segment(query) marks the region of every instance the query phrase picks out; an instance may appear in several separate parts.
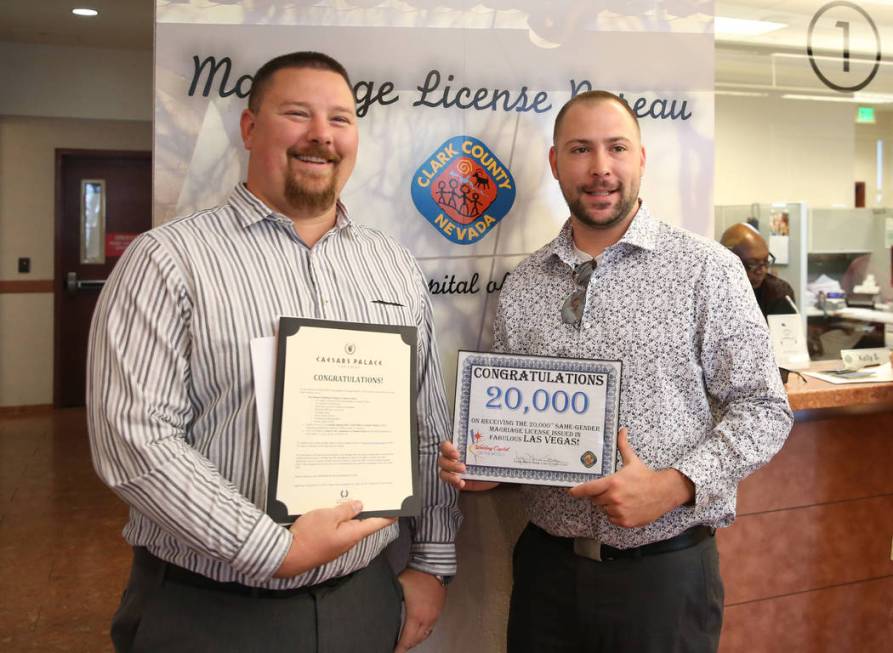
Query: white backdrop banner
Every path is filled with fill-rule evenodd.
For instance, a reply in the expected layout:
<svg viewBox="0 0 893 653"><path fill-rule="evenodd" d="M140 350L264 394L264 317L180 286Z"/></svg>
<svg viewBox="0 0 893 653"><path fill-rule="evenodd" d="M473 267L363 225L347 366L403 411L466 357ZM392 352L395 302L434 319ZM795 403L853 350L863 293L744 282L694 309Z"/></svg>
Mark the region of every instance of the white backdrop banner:
<svg viewBox="0 0 893 653"><path fill-rule="evenodd" d="M508 271L555 235L569 213L546 160L554 119L563 103L577 92L599 88L622 94L640 118L648 159L642 192L653 214L703 235L712 235L714 49L712 0L557 0L331 0L327 1L225 0L158 0L156 16L154 194L156 223L220 203L245 174L246 159L237 127L256 69L269 58L296 50L318 50L343 62L354 82L360 120L360 149L356 169L342 196L353 219L391 234L415 253L430 281L448 389L452 386L457 349L488 349L497 293Z"/></svg>

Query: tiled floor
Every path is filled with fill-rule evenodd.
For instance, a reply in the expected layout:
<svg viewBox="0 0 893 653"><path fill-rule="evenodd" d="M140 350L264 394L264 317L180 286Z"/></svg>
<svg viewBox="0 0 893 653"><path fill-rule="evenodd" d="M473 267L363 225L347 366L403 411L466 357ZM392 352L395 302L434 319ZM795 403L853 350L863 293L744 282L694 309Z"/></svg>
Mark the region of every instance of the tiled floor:
<svg viewBox="0 0 893 653"><path fill-rule="evenodd" d="M130 550L120 535L127 509L97 478L91 466L83 409L71 409L42 415L0 419L0 652L37 651L103 652L112 650L108 634L111 617L116 607L129 570Z"/></svg>

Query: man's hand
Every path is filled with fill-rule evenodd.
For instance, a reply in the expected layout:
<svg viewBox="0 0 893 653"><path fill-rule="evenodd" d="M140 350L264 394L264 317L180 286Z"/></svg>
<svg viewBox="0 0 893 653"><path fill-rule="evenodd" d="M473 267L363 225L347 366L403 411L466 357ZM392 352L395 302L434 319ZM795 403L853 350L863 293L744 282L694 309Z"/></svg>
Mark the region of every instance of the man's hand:
<svg viewBox="0 0 893 653"><path fill-rule="evenodd" d="M496 487L500 483L489 481L464 480L459 475L466 472L466 466L459 461L459 452L451 442L443 441L440 445L440 455L438 459L439 475L440 479L448 483L457 489L468 491L484 491Z"/></svg>
<svg viewBox="0 0 893 653"><path fill-rule="evenodd" d="M286 578L295 576L333 560L348 550L365 537L395 522L394 518L369 518L361 520L354 519L362 510L362 504L358 501L350 501L335 507L313 510L302 515L291 525L292 541L291 546L285 558L273 577Z"/></svg>
<svg viewBox="0 0 893 653"><path fill-rule="evenodd" d="M589 497L593 504L601 506L612 524L626 528L631 528L645 525L677 507L690 501L694 496L694 484L680 472L672 468L656 471L644 464L629 444L627 438L627 430L624 426L618 434L618 446L623 462L623 468L614 474L578 485L569 490L571 495L578 498Z"/></svg>
<svg viewBox="0 0 893 653"><path fill-rule="evenodd" d="M430 635L437 620L443 608L446 596L446 588L432 575L412 569L405 569L398 578L404 591L405 621L394 653L404 653L422 642Z"/></svg>

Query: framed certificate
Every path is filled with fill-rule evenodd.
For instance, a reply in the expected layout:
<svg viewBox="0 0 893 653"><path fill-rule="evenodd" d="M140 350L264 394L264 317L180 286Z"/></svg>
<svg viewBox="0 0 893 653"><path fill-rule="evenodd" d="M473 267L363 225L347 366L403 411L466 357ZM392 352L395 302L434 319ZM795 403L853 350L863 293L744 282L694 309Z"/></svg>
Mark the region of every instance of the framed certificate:
<svg viewBox="0 0 893 653"><path fill-rule="evenodd" d="M540 485L571 486L612 473L615 469L621 370L621 362L459 351L453 441L467 470L464 478Z"/></svg>
<svg viewBox="0 0 893 653"><path fill-rule="evenodd" d="M267 513L280 523L289 523L307 511L357 499L364 503L363 516L411 516L419 513L416 400L417 336L415 327L362 324L282 317L279 324L267 505Z"/></svg>

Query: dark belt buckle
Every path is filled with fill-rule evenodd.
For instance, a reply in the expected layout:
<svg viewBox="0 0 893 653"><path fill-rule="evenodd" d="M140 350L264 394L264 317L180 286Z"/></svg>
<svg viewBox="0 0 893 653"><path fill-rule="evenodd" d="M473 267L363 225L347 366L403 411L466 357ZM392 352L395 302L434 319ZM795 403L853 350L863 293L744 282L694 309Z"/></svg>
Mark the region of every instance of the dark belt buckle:
<svg viewBox="0 0 893 653"><path fill-rule="evenodd" d="M586 558L593 561L601 562L603 561L601 549L602 545L600 540L592 538L576 537L574 540L574 553L578 556Z"/></svg>

